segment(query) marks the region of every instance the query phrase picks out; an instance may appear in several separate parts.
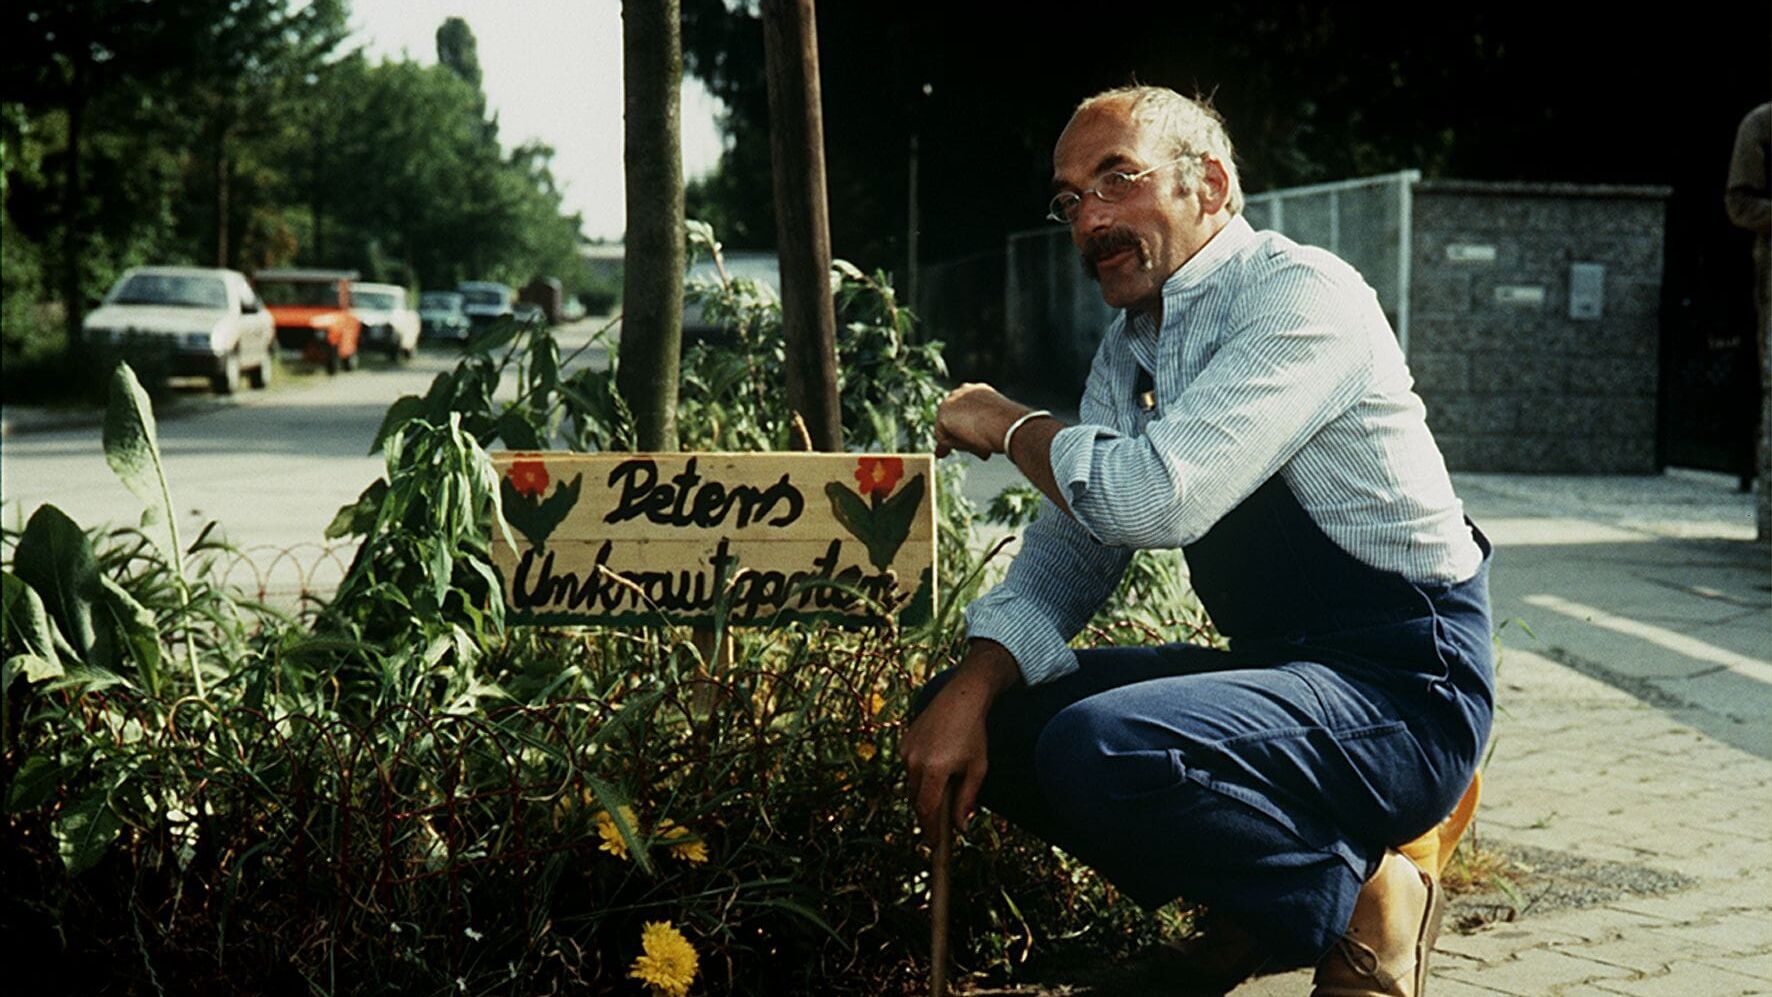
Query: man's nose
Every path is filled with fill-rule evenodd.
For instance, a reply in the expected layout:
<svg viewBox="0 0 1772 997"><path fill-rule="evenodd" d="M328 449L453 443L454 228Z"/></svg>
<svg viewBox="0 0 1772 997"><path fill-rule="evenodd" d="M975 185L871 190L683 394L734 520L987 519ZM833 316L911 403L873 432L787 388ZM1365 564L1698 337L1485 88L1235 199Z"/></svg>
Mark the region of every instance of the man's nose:
<svg viewBox="0 0 1772 997"><path fill-rule="evenodd" d="M1080 234L1093 234L1111 227L1113 220L1113 206L1100 197L1091 192L1084 195L1078 206L1078 212L1075 225Z"/></svg>

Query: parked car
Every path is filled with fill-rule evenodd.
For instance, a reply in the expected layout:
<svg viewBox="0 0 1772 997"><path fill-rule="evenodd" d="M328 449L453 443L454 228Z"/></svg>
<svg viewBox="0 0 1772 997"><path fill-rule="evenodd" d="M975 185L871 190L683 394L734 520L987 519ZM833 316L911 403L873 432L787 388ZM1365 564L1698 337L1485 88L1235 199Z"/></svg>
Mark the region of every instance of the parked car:
<svg viewBox="0 0 1772 997"><path fill-rule="evenodd" d="M582 299L577 295L567 295L562 304L562 319L566 322L575 322L583 319L587 316L588 311Z"/></svg>
<svg viewBox="0 0 1772 997"><path fill-rule="evenodd" d="M513 317L518 321L526 325L546 323L546 313L541 305L527 302L519 302L514 306Z"/></svg>
<svg viewBox="0 0 1772 997"><path fill-rule="evenodd" d="M257 271L254 282L275 323L278 343L283 349L300 351L305 360L324 366L329 374L357 367L362 325L351 309L350 284L358 275L355 271L282 269Z"/></svg>
<svg viewBox="0 0 1772 997"><path fill-rule="evenodd" d="M125 272L108 293L100 307L84 317L83 340L90 346L123 346L136 341L162 342L170 346L171 374L208 377L218 394L236 392L244 375L255 388L264 388L274 376L275 358L272 319L242 273L231 270L187 267L136 267Z"/></svg>
<svg viewBox="0 0 1772 997"><path fill-rule="evenodd" d="M391 284L353 282L350 289L352 309L362 325L362 340L365 346L381 349L392 360L409 359L415 354L420 334L420 316L408 305L409 293L405 287Z"/></svg>
<svg viewBox="0 0 1772 997"><path fill-rule="evenodd" d="M457 289L464 297L464 310L469 319L471 329L477 330L500 318L513 316L516 292L506 284L484 281L469 281L460 283Z"/></svg>
<svg viewBox="0 0 1772 997"><path fill-rule="evenodd" d="M422 338L428 339L464 341L469 337L470 321L464 309L465 297L461 293L450 291L430 291L420 294L419 311Z"/></svg>
<svg viewBox="0 0 1772 997"><path fill-rule="evenodd" d="M685 344L696 340L730 341L736 337L736 330L728 325L719 324L706 317L702 307L686 290L697 284L717 286L720 282L719 271L713 260L701 260L692 265L687 272L685 280L686 292L682 325ZM780 298L780 281L779 260L775 253L763 252L733 251L723 255L726 273L731 279L753 281L776 301Z"/></svg>

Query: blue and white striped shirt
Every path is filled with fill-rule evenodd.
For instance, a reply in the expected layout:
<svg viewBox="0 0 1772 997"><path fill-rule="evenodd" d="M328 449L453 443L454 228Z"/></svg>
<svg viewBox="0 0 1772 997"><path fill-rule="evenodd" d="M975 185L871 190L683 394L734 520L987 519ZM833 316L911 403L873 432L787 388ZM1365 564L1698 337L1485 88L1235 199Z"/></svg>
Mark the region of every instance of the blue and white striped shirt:
<svg viewBox="0 0 1772 997"><path fill-rule="evenodd" d="M1063 429L1049 451L1054 477L1067 494L1074 519L1046 500L1003 581L967 609L969 636L999 641L1012 653L1029 685L1052 680L1078 667L1069 643L1112 593L1136 548L1178 548L1196 540L1277 472L1324 534L1360 561L1418 582L1455 582L1473 576L1481 561L1400 349L1372 289L1354 269L1327 251L1299 245L1276 233L1255 231L1238 215L1163 284L1161 316L1121 314L1107 330L1088 377L1078 425ZM1143 412L1134 394L1141 366L1155 382L1156 410Z"/></svg>

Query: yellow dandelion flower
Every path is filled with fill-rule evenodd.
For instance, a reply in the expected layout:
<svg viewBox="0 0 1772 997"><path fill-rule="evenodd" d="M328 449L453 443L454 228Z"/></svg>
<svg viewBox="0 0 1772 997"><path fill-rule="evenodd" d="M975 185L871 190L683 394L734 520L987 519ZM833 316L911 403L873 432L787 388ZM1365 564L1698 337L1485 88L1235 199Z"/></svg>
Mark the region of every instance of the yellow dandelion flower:
<svg viewBox="0 0 1772 997"><path fill-rule="evenodd" d="M867 712L870 717L876 716L883 710L886 705L886 699L877 691L871 692L867 707Z"/></svg>
<svg viewBox="0 0 1772 997"><path fill-rule="evenodd" d="M856 743L855 752L863 761L871 761L877 754L877 747L871 742L863 742Z"/></svg>
<svg viewBox="0 0 1772 997"><path fill-rule="evenodd" d="M670 852L675 857L694 864L706 863L709 857L708 850L705 842L701 840L693 840L669 845ZM658 826L658 833L667 843L692 836L688 828L677 825L669 819L663 819Z"/></svg>
<svg viewBox="0 0 1772 997"><path fill-rule="evenodd" d="M599 811L595 816L600 842L599 849L621 858L628 858L628 847L613 817L606 811ZM636 829L637 821L633 809L625 804L618 808L621 816L631 830Z"/></svg>
<svg viewBox="0 0 1772 997"><path fill-rule="evenodd" d="M628 977L641 981L658 997L685 997L696 976L699 958L694 946L669 921L661 922L648 922L644 925L641 941L643 952L634 962Z"/></svg>

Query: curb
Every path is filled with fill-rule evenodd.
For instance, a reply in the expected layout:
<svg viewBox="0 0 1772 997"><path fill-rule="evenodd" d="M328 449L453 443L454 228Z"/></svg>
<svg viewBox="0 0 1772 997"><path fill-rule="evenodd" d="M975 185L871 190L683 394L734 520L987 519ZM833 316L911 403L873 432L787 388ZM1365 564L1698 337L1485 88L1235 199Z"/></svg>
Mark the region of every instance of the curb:
<svg viewBox="0 0 1772 997"><path fill-rule="evenodd" d="M0 416L0 439L65 430L92 428L102 426L106 415L103 409L59 413L30 407L20 407L26 418L20 419L10 414ZM161 423L238 406L240 401L217 398L186 400L154 411L154 418Z"/></svg>

